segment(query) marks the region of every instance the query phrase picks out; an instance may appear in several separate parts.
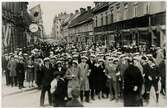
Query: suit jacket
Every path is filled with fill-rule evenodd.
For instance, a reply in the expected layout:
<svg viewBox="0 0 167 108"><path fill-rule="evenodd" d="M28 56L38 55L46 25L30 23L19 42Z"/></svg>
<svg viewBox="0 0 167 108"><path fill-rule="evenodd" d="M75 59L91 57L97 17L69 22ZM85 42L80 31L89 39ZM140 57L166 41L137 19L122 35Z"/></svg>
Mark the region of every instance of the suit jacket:
<svg viewBox="0 0 167 108"><path fill-rule="evenodd" d="M118 68L114 65L111 66L107 65L106 68L106 74L110 76L113 81L116 81L116 68Z"/></svg>
<svg viewBox="0 0 167 108"><path fill-rule="evenodd" d="M87 62L89 66L89 68L91 71L89 77L90 79L94 79L95 75L95 62L93 61L91 62L90 60Z"/></svg>
<svg viewBox="0 0 167 108"><path fill-rule="evenodd" d="M18 63L16 67L16 70L17 74L24 74L24 64L22 63Z"/></svg>
<svg viewBox="0 0 167 108"><path fill-rule="evenodd" d="M41 71L42 73L42 86L46 87L50 86L50 84L53 78L53 73L51 68L49 65L49 68L48 68L44 66L43 66Z"/></svg>

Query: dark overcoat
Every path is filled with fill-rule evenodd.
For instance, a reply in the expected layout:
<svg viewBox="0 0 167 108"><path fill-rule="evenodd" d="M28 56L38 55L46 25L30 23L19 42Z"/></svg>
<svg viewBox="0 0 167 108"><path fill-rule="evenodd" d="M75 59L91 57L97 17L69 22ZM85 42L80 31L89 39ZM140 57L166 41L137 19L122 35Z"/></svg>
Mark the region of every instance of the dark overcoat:
<svg viewBox="0 0 167 108"><path fill-rule="evenodd" d="M124 78L124 93L123 91L124 95L124 106L141 106L142 104L141 94L141 90L143 82L142 74L141 73L138 67L137 67L133 65L129 65L129 66L125 71L123 78ZM138 87L137 91L135 91L133 90L136 85Z"/></svg>

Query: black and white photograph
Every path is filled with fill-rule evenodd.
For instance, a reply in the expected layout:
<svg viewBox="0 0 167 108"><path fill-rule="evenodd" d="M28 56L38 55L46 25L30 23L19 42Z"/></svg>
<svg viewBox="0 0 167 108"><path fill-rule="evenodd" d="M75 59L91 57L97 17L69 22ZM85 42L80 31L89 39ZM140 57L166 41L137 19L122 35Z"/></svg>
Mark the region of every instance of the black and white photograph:
<svg viewBox="0 0 167 108"><path fill-rule="evenodd" d="M62 107L167 107L166 82L166 0L150 1L152 0L134 1L111 0L105 1L86 0L76 1L71 0L63 1L60 0L50 1L43 0L39 1L32 0L18 1L1 1L1 75L1 103L4 108L11 107L39 107L43 108Z"/></svg>

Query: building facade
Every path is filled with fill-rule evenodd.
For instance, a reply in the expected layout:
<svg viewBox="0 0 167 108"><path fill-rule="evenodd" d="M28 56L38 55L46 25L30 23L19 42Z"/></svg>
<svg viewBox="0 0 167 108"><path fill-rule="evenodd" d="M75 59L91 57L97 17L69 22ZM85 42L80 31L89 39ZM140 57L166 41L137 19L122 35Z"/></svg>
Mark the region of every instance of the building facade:
<svg viewBox="0 0 167 108"><path fill-rule="evenodd" d="M113 46L118 47L127 45L136 46L143 46L147 47L156 46L162 47L164 45L165 33L165 17L166 11L165 6L165 2L161 1L159 2L95 2L94 15L94 33L96 42L99 43L105 44L109 46Z"/></svg>
<svg viewBox="0 0 167 108"><path fill-rule="evenodd" d="M53 37L57 40L61 40L63 37L63 31L62 33L63 30L62 25L65 19L69 17L69 14L65 13L61 13L56 16L55 17L53 22L52 33L52 37Z"/></svg>
<svg viewBox="0 0 167 108"><path fill-rule="evenodd" d="M72 33L72 30L69 30L69 25L70 25L72 20L73 20L77 17L79 17L77 16L81 14L79 12L77 9L74 14L72 13L70 13L69 17L66 18L61 26L62 26L63 30L63 34L64 38L65 39L67 43L72 43L72 38L70 34Z"/></svg>
<svg viewBox="0 0 167 108"><path fill-rule="evenodd" d="M69 36L70 36L72 41L70 42L74 42L78 44L77 45L84 47L86 46L84 45L90 45L94 42L93 29L93 12L90 6L88 6L86 10L85 8L80 8L80 15L78 15L74 20L73 19L69 25Z"/></svg>
<svg viewBox="0 0 167 108"><path fill-rule="evenodd" d="M31 19L27 11L27 8L28 2L2 2L2 49L3 53L7 53L12 52L17 48L22 48L27 46L28 42L27 40L28 40L30 32L28 28L29 28L29 24L31 23Z"/></svg>

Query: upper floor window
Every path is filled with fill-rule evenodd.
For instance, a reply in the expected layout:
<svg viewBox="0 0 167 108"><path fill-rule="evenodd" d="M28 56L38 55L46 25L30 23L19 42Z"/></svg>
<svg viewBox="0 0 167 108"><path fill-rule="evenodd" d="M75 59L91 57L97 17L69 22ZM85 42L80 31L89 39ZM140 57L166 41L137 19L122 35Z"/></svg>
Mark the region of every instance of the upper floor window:
<svg viewBox="0 0 167 108"><path fill-rule="evenodd" d="M116 7L117 11L120 11L120 4L117 4Z"/></svg>
<svg viewBox="0 0 167 108"><path fill-rule="evenodd" d="M106 16L106 26L108 23L108 13L106 11L105 15L106 13L105 18Z"/></svg>
<svg viewBox="0 0 167 108"><path fill-rule="evenodd" d="M137 15L137 11L138 3L136 1L134 4L134 17L138 16Z"/></svg>
<svg viewBox="0 0 167 108"><path fill-rule="evenodd" d="M127 19L128 9L128 3L126 2L125 1L124 5L123 18L124 20Z"/></svg>
<svg viewBox="0 0 167 108"><path fill-rule="evenodd" d="M97 28L97 15L95 18L95 25Z"/></svg>
<svg viewBox="0 0 167 108"><path fill-rule="evenodd" d="M103 14L101 14L101 26L103 26Z"/></svg>
<svg viewBox="0 0 167 108"><path fill-rule="evenodd" d="M117 4L116 7L117 11L116 20L119 21L120 21L120 14L121 16L120 11L120 4Z"/></svg>
<svg viewBox="0 0 167 108"><path fill-rule="evenodd" d="M111 15L110 18L111 16L110 20L112 24L113 22L113 9L111 9Z"/></svg>
<svg viewBox="0 0 167 108"><path fill-rule="evenodd" d="M124 8L127 9L128 7L128 2L125 2L124 4Z"/></svg>

